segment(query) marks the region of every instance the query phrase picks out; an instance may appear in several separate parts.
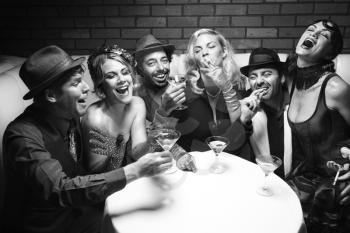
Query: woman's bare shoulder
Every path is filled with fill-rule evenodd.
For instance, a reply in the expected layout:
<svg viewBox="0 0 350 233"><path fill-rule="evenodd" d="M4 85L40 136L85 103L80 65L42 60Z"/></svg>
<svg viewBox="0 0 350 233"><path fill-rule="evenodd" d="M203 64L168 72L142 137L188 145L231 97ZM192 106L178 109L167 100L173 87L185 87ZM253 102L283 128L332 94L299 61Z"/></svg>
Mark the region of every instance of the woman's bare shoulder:
<svg viewBox="0 0 350 233"><path fill-rule="evenodd" d="M145 118L146 116L146 107L144 102L142 98L137 96L133 96L132 100L129 107L129 116L133 119L141 117L141 118Z"/></svg>
<svg viewBox="0 0 350 233"><path fill-rule="evenodd" d="M326 86L325 93L327 107L331 109L335 109L344 114L348 114L350 109L349 110L350 102L350 85L339 76L337 75L331 78L328 82Z"/></svg>
<svg viewBox="0 0 350 233"><path fill-rule="evenodd" d="M335 75L328 81L325 92L326 92L326 95L333 99L343 98L350 95L350 85L338 75Z"/></svg>
<svg viewBox="0 0 350 233"><path fill-rule="evenodd" d="M94 127L99 126L102 120L101 121L102 109L102 101L97 101L89 106L86 113L85 114L82 119L83 126L84 125L90 127Z"/></svg>
<svg viewBox="0 0 350 233"><path fill-rule="evenodd" d="M137 96L133 96L132 98L132 102L135 104L139 104L144 105L145 104L143 99L141 97Z"/></svg>
<svg viewBox="0 0 350 233"><path fill-rule="evenodd" d="M131 109L138 109L140 110L145 109L145 103L143 99L141 97L137 96L133 96L130 104Z"/></svg>

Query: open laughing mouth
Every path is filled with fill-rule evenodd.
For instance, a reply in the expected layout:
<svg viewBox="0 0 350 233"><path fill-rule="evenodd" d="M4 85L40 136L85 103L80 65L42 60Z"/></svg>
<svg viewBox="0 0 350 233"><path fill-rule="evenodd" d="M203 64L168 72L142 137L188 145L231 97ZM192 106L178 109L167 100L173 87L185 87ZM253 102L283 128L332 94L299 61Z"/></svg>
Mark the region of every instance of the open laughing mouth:
<svg viewBox="0 0 350 233"><path fill-rule="evenodd" d="M119 87L118 87L115 89L117 93L121 95L125 95L128 94L129 86L130 85L124 85Z"/></svg>
<svg viewBox="0 0 350 233"><path fill-rule="evenodd" d="M162 82L166 81L167 74L158 74L154 76L155 80L158 82Z"/></svg>
<svg viewBox="0 0 350 233"><path fill-rule="evenodd" d="M307 38L307 40L306 38L302 44L302 47L308 49L312 48L315 44L316 43L312 40Z"/></svg>

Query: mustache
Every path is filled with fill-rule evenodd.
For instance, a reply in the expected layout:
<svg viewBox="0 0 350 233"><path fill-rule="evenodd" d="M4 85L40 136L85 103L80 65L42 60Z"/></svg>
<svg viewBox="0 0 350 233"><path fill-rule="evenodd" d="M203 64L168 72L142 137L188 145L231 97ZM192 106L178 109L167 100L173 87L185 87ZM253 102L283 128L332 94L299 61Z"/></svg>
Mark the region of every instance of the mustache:
<svg viewBox="0 0 350 233"><path fill-rule="evenodd" d="M261 84L257 84L255 87L255 89L267 89L271 86L267 83L263 83Z"/></svg>
<svg viewBox="0 0 350 233"><path fill-rule="evenodd" d="M169 74L170 70L171 69L164 68L166 69L160 70L154 73L155 75L162 74Z"/></svg>

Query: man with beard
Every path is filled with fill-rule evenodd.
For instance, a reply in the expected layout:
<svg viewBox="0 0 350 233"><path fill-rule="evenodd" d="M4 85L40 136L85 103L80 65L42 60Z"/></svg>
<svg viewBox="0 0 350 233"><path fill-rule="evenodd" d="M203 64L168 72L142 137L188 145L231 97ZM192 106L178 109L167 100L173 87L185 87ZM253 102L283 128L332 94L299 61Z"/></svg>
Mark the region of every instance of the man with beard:
<svg viewBox="0 0 350 233"><path fill-rule="evenodd" d="M170 116L173 110L174 110L185 101L185 82L178 85L168 85L168 78L170 71L170 64L172 55L175 49L175 46L170 44L163 44L152 35L148 34L139 39L136 44L135 59L137 63L136 67L139 77L140 86L137 90L137 94L144 100L146 107L146 119L153 124L152 127L173 128L177 125L178 119ZM171 149L172 154L177 162L177 166L183 170L196 172L196 167L191 155L186 152L183 148L175 144ZM157 143L153 143L154 149L157 150L161 149Z"/></svg>
<svg viewBox="0 0 350 233"><path fill-rule="evenodd" d="M148 121L153 122L155 117L167 117L167 127L175 127L177 119L168 117L175 108L185 101L185 83L177 85L169 85L167 80L169 75L171 58L176 46L169 44L163 44L152 35L150 34L144 36L137 41L135 54L135 58L137 62L136 68L139 75L140 88L137 91L139 96L142 97L146 104L147 115L146 118Z"/></svg>
<svg viewBox="0 0 350 233"><path fill-rule="evenodd" d="M253 132L250 138L251 143L255 156L266 155L275 155L279 157L283 160L285 156L285 165L290 165L291 143L290 129L284 115L286 111L289 100L288 90L284 84L284 77L282 71L284 63L280 61L278 55L275 51L265 48L258 48L253 50L250 56L248 65L241 68L241 73L247 76L253 91L250 96L242 100L241 104L242 108L241 120L245 122L252 118L253 126ZM279 176L284 177L284 173L289 171L283 172L283 165L275 171Z"/></svg>

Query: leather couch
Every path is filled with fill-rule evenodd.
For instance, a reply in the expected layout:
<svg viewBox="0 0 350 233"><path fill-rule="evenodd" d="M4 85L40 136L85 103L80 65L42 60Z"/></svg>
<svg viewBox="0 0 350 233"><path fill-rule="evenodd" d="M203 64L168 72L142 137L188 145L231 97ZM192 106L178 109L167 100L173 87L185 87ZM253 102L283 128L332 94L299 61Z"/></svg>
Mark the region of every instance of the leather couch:
<svg viewBox="0 0 350 233"><path fill-rule="evenodd" d="M26 107L33 102L30 100L23 100L22 98L25 93L27 93L28 89L18 75L19 69L25 58L10 56L0 56L0 140L2 142L3 134L9 122L15 119ZM346 66L350 66L350 54L341 54L335 59L336 69L337 73L342 77L350 84L350 69ZM185 65L184 61L185 56L183 55L174 55L171 64L171 73L183 73L185 69ZM2 143L0 145L0 213L1 213L3 201L4 183L2 152ZM236 60L239 66L248 65L249 53L243 53L241 54L236 54ZM85 73L84 79L89 85L92 90L93 87L92 83L88 70ZM98 99L92 94L87 101L91 103ZM279 54L282 61L286 60L287 54Z"/></svg>

